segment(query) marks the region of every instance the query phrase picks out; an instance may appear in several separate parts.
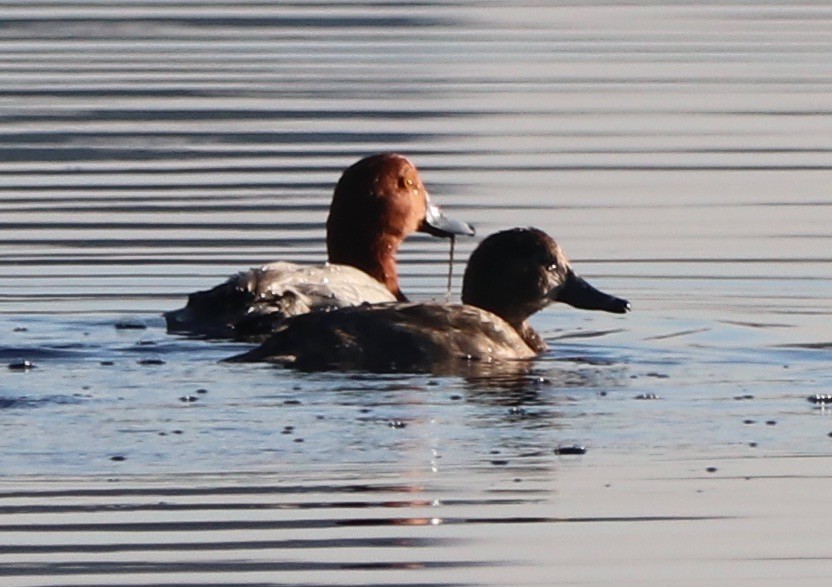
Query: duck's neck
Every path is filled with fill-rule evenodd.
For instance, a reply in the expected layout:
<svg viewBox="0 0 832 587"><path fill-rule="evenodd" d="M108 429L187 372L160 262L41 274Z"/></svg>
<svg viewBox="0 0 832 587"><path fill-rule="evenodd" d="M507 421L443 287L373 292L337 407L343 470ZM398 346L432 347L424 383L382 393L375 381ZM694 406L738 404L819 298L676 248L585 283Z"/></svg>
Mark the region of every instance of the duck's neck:
<svg viewBox="0 0 832 587"><path fill-rule="evenodd" d="M400 240L392 237L386 237L379 239L375 239L372 244L364 245L354 242L344 246L329 246L329 259L330 263L349 265L361 270L386 286L389 291L400 301L407 301L400 288L398 279L396 255Z"/></svg>
<svg viewBox="0 0 832 587"><path fill-rule="evenodd" d="M528 322L524 320L521 323L512 325L524 341L535 353L539 354L547 350L548 347L543 339L537 332Z"/></svg>
<svg viewBox="0 0 832 587"><path fill-rule="evenodd" d="M372 265L361 269L385 285L389 291L391 291L399 301L408 301L400 289L397 270L397 260L396 256L400 240L391 237L378 240L373 248Z"/></svg>

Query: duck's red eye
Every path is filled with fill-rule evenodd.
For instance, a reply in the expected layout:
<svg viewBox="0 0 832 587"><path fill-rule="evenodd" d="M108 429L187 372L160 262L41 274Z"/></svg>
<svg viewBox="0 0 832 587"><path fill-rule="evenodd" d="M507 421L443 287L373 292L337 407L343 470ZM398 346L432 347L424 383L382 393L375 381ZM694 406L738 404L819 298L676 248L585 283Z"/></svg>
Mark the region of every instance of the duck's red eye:
<svg viewBox="0 0 832 587"><path fill-rule="evenodd" d="M401 176L398 181L399 188L404 192L406 192L409 194L418 194L419 190L417 186L417 181L410 177L405 176Z"/></svg>

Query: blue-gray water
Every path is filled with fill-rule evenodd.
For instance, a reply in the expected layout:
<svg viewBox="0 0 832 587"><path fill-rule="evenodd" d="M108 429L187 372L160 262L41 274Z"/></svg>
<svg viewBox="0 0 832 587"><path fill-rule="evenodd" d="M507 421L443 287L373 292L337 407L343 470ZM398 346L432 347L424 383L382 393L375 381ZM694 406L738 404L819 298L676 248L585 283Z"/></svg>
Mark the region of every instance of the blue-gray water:
<svg viewBox="0 0 832 587"><path fill-rule="evenodd" d="M582 461L554 454L558 446L585 445L591 454L779 456L830 454L832 422L805 397L830 392L832 227L832 8L826 2L576 3L556 7L534 2L306 3L136 0L131 2L0 2L0 519L0 575L11 584L166 583L421 584L525 583L517 569L547 570L547 559L532 548L521 557L528 523L543 537L557 501L559 472ZM339 172L363 155L385 151L403 152L420 168L427 188L448 213L476 224L480 238L503 227L534 224L558 238L577 270L603 289L631 300L634 312L622 318L551 307L533 319L552 347L524 377L492 380L399 375L301 374L269 367L216 363L244 347L167 336L160 313L183 305L187 293L213 285L238 270L272 260L324 261L324 221ZM444 296L447 243L418 235L407 240L399 256L404 291L417 300ZM475 240L458 241L455 286ZM35 363L30 371L6 369L20 359ZM146 329L115 329L117 322L141 323Z"/></svg>

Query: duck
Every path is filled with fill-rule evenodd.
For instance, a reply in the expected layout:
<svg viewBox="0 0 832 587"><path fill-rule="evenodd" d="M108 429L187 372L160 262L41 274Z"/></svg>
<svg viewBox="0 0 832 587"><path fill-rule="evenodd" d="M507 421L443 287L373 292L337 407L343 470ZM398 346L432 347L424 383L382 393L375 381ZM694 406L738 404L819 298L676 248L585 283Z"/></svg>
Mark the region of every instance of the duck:
<svg viewBox="0 0 832 587"><path fill-rule="evenodd" d="M461 304L397 302L344 308L325 313L312 313L287 319L260 346L224 360L228 362L269 362L308 371L331 370L358 370L378 372L454 372L454 367L475 362L485 364L532 359L547 350L547 344L529 323L530 316L553 303L560 302L577 308L623 314L631 310L627 300L602 292L576 274L563 250L551 236L538 228L514 228L493 234L483 240L470 256L464 273Z"/></svg>
<svg viewBox="0 0 832 587"><path fill-rule="evenodd" d="M220 339L227 338L255 339L282 318L311 312L364 304L408 301L400 288L396 259L397 252L404 239L417 231L440 237L473 236L476 230L468 223L449 218L432 201L415 165L404 156L396 153L383 153L366 157L349 166L342 174L335 187L326 225L326 245L328 260L325 264L307 266L278 261L237 273L224 282L210 289L189 294L186 307L164 313L168 333Z"/></svg>

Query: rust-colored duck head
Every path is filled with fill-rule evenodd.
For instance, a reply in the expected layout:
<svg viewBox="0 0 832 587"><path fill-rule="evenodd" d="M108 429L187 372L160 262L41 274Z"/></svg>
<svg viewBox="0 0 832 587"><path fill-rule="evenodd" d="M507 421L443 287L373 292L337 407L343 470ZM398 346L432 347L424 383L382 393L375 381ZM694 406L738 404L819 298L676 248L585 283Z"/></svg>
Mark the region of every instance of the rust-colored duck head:
<svg viewBox="0 0 832 587"><path fill-rule="evenodd" d="M386 153L364 158L347 168L336 185L327 223L327 250L330 263L353 265L383 283L400 300L406 299L400 290L396 265L396 256L400 243L413 232L423 232L436 236L474 235L474 228L466 223L448 218L432 202L415 166L406 158L398 154Z"/></svg>

